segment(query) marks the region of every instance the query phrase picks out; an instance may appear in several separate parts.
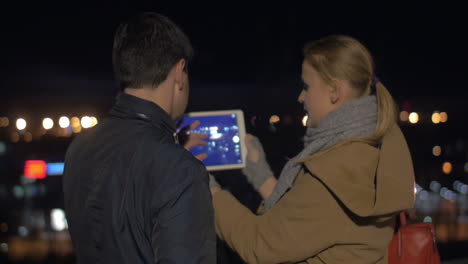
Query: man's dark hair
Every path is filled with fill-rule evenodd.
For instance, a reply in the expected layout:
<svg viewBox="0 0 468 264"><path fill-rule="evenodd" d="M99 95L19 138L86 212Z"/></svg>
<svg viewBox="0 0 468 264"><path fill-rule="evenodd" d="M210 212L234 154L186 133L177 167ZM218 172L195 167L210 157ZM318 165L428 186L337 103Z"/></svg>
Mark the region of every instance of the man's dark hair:
<svg viewBox="0 0 468 264"><path fill-rule="evenodd" d="M191 58L193 53L192 47L189 39L177 25L165 16L155 13L144 13L120 25L115 33L113 49L113 65L115 77L119 82L122 90L129 87L134 88L141 88L146 85L150 85L156 87L165 80L173 66L181 59L186 59L186 65Z"/></svg>

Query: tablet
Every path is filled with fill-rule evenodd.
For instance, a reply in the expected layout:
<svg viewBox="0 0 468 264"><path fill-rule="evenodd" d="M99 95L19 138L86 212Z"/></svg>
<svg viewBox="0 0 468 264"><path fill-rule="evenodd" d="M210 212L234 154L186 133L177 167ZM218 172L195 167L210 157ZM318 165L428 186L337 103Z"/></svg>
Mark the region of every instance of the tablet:
<svg viewBox="0 0 468 264"><path fill-rule="evenodd" d="M208 134L210 136L204 140L209 143L205 146L198 146L189 150L195 155L205 153L209 156L203 162L209 171L235 169L240 169L245 167L246 148L244 143L245 133L245 127L244 118L242 110L225 110L221 111L191 112L185 115L180 129L199 119L200 125L190 133Z"/></svg>

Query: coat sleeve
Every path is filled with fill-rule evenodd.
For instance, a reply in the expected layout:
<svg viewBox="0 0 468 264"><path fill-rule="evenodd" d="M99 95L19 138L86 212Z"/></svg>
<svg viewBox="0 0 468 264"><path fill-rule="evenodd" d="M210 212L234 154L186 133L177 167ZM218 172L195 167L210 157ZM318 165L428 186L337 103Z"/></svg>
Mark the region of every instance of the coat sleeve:
<svg viewBox="0 0 468 264"><path fill-rule="evenodd" d="M211 196L208 185L208 174L202 165L178 169L169 178L164 195L159 196L162 201L162 206L155 213L152 235L152 244L153 250L157 263L205 263L212 264L216 263L216 237L214 229L214 222L213 209L211 201Z"/></svg>
<svg viewBox="0 0 468 264"><path fill-rule="evenodd" d="M338 204L328 190L315 178L308 174L300 174L291 190L269 211L262 215L255 215L248 209L239 203L229 192L223 191L215 194L213 198L215 213L215 221L216 231L220 238L225 241L230 247L238 253L243 260L250 264L261 263L278 263L299 262L317 254L335 243L338 226L333 224L336 210L341 210Z"/></svg>

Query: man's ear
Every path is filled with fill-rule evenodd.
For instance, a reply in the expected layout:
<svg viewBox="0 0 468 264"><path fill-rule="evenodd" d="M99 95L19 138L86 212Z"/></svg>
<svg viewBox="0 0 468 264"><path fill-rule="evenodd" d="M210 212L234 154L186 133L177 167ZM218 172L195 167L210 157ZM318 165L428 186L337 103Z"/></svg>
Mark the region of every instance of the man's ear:
<svg viewBox="0 0 468 264"><path fill-rule="evenodd" d="M185 59L181 59L176 63L174 71L175 75L175 84L177 87L177 89L182 90L184 86L183 81L184 83L184 70L186 62L186 60Z"/></svg>

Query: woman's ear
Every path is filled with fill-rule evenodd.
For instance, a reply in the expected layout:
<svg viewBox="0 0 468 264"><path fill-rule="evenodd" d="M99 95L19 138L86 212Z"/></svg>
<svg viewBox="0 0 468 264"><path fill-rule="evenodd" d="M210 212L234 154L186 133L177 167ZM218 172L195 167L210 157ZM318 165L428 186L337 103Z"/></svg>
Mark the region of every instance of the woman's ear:
<svg viewBox="0 0 468 264"><path fill-rule="evenodd" d="M342 89L340 80L334 78L331 85L329 85L329 91L330 103L335 104L341 99L342 93Z"/></svg>
<svg viewBox="0 0 468 264"><path fill-rule="evenodd" d="M344 80L338 79L333 79L332 83L329 87L330 102L333 104L341 103L345 103L348 99L353 97L352 90L352 88L348 82Z"/></svg>

